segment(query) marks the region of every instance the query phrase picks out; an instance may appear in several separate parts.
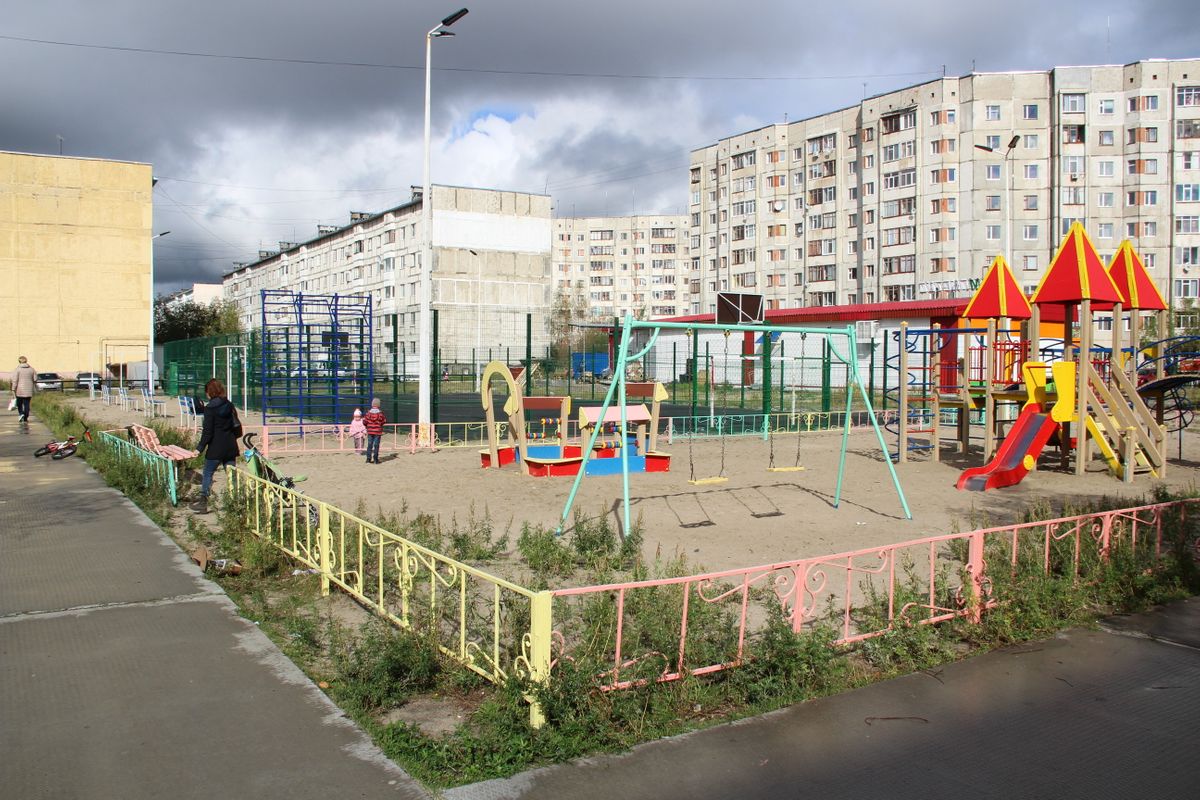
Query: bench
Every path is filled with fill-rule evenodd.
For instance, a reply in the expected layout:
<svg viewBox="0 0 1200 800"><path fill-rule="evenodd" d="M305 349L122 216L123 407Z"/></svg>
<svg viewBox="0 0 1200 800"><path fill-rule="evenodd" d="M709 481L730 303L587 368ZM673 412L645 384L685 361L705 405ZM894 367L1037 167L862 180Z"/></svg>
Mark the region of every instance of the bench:
<svg viewBox="0 0 1200 800"><path fill-rule="evenodd" d="M108 385L102 385L100 388L100 400L106 405L112 404L112 393Z"/></svg>
<svg viewBox="0 0 1200 800"><path fill-rule="evenodd" d="M128 390L123 386L118 388L118 401L124 411L129 411L132 403L132 399L129 395Z"/></svg>
<svg viewBox="0 0 1200 800"><path fill-rule="evenodd" d="M199 453L176 445L162 445L159 441L157 434L152 428L139 425L131 425L126 429L139 447L174 462L182 462L193 458Z"/></svg>
<svg viewBox="0 0 1200 800"><path fill-rule="evenodd" d="M178 403L180 417L180 421L179 425L181 428L194 429L198 427L198 416L193 397L180 395L176 398Z"/></svg>

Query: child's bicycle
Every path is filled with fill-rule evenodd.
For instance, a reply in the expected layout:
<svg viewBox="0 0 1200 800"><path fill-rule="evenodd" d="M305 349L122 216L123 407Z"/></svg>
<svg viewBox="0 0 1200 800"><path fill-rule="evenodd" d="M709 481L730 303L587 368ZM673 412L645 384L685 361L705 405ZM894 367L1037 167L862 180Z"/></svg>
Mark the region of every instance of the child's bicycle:
<svg viewBox="0 0 1200 800"><path fill-rule="evenodd" d="M69 436L63 441L52 441L34 452L35 457L50 455L52 459L59 460L67 458L75 454L80 442L75 436ZM81 439L89 443L93 441L89 428L85 426L81 435Z"/></svg>

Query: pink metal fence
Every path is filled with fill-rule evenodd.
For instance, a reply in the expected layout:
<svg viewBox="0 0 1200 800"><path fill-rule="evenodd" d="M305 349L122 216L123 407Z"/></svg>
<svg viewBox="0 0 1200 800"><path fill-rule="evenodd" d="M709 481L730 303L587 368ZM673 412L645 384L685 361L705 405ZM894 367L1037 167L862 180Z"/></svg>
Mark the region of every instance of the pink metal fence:
<svg viewBox="0 0 1200 800"><path fill-rule="evenodd" d="M818 557L696 575L556 590L554 616L566 658L589 646L573 640L569 621L601 613L612 620L601 661L609 664L605 689L619 689L650 681L669 681L718 671L743 664L765 619L753 600L777 603L793 631L801 632L822 624L836 628L836 642L843 645L879 636L902 625L932 624L960 617L976 623L996 601L991 595L996 566L988 566L987 557L1004 560L1013 574L1022 556L1036 561L1044 572L1055 570L1078 578L1089 560L1106 560L1118 545L1157 559L1162 554L1164 517L1175 513L1183 520L1190 499L932 537ZM722 605L732 625L722 657L700 662L688 656L696 643L692 634L697 609L709 610ZM666 618L671 626L670 642L646 640L646 628L661 625ZM652 608L653 619L639 618L636 608ZM647 663L658 669L656 674L646 674Z"/></svg>

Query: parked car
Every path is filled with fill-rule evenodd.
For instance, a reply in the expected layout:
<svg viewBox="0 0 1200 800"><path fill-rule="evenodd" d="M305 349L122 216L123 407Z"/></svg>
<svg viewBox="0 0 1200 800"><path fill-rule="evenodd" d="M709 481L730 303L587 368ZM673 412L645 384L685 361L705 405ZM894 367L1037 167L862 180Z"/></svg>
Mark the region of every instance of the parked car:
<svg viewBox="0 0 1200 800"><path fill-rule="evenodd" d="M98 390L101 388L102 378L98 373L92 372L79 372L76 377L76 388L81 390L86 389L93 389Z"/></svg>
<svg viewBox="0 0 1200 800"><path fill-rule="evenodd" d="M37 389L42 390L57 390L61 391L63 388L63 383L61 378L57 373L51 372L45 372L43 373L37 373L35 377L35 384Z"/></svg>

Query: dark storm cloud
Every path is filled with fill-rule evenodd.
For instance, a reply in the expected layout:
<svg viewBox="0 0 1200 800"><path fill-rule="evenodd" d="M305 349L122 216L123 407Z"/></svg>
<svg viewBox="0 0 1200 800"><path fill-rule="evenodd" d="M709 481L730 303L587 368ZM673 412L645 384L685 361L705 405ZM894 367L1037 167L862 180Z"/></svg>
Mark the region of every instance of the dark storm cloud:
<svg viewBox="0 0 1200 800"><path fill-rule="evenodd" d="M516 109L538 119L511 121L513 136L541 136L537 153L512 152L510 173L489 162L456 173L486 175L510 188L552 192L560 213L623 213L640 212L677 212L685 202L687 150L741 130L838 108L874 94L941 74L1043 68L1058 64L1123 63L1144 58L1196 56L1192 6L1179 0L1142 2L858 3L848 7L765 0L728 4L617 1L584 4L528 0L466 2L472 12L454 28L459 35L436 43L434 126L438 143L491 107ZM342 221L351 208L379 209L407 200L407 186L419 182L424 33L459 2L433 3L212 0L204 4L174 0L50 0L6 8L0 35L115 47L410 66L396 69L203 58L81 48L0 39L0 84L7 108L0 118L0 149L54 153L61 134L68 154L151 162L157 175L201 182L162 182L156 193L156 229L172 228L172 236L156 240L156 268L161 287L219 275L266 244L311 235L316 221ZM597 121L580 131L561 119L547 129L554 110L581 104L620 109L621 127ZM566 72L691 77L695 80L586 77ZM236 189L205 184L307 189L307 193ZM712 80L738 76L788 77L792 80ZM639 134L630 121L644 111L648 130ZM478 141L496 148L501 134L493 132ZM457 147L458 156L496 151ZM395 192L347 193L382 187Z"/></svg>

